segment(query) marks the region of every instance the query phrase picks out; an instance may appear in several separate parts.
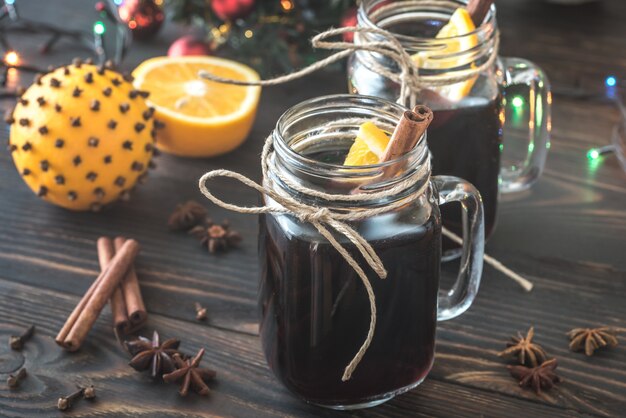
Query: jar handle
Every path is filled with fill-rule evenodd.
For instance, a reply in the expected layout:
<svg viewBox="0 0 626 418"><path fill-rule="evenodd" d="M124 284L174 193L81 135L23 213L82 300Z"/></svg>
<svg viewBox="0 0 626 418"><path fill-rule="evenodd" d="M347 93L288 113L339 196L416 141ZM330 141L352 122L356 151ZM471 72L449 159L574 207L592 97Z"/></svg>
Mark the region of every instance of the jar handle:
<svg viewBox="0 0 626 418"><path fill-rule="evenodd" d="M463 247L459 273L456 282L450 290L445 291L440 288L438 300L438 320L446 320L458 316L467 310L472 303L477 293L482 275L484 248L484 220L482 199L476 188L468 182L457 177L449 176L433 176L432 183L438 193L439 205L454 202L459 202L462 208L463 216Z"/></svg>
<svg viewBox="0 0 626 418"><path fill-rule="evenodd" d="M500 176L501 180L500 191L504 193L521 191L530 187L540 176L544 167L550 145L551 115L551 98L550 83L544 72L533 62L519 58L508 58L504 57L499 60L504 72L504 90L505 102L511 112L504 125L504 149ZM507 158L507 150L515 148L514 138L520 136L524 139L519 142L524 151L522 159ZM526 124L526 113L529 119ZM522 118L524 123L519 123Z"/></svg>

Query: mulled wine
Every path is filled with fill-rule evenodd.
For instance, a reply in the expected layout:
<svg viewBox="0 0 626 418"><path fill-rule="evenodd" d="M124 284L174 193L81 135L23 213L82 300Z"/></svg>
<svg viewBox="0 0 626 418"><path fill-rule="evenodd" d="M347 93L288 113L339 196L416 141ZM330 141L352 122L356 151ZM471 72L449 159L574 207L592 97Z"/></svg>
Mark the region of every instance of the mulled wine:
<svg viewBox="0 0 626 418"><path fill-rule="evenodd" d="M370 317L369 302L366 291L356 273L328 242L320 242L319 237L310 225L301 225L286 218L262 215L260 225L260 252L263 256L259 301L261 312L261 334L265 355L272 370L289 389L310 402L326 405L350 405L364 403L381 395L399 393L420 383L430 370L433 361L440 259L440 222L438 213L434 210L422 225L411 224L411 217L390 215L362 223L358 230L381 258L389 273L384 281L371 272L368 276L374 290L378 312L376 333L366 354L351 379L346 382L341 381L342 372L362 343L368 329ZM364 265L353 246L345 244L351 254Z"/></svg>
<svg viewBox="0 0 626 418"><path fill-rule="evenodd" d="M501 101L498 96L495 100L476 100L465 104L458 108L437 109L437 103L432 103L434 118L428 130L428 145L432 155L432 169L434 174L456 176L471 182L479 191L483 201L485 224L485 238L490 236L496 223L497 211L502 133L500 117ZM443 225L458 235L462 236L461 208L457 205L448 205L441 208ZM444 237L443 242L444 250L460 247Z"/></svg>

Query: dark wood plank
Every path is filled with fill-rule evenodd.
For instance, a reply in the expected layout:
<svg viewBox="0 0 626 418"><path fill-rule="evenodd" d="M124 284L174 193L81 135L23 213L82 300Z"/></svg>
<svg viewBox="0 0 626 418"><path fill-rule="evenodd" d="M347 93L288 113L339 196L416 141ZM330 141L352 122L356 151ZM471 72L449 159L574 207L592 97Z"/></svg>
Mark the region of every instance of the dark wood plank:
<svg viewBox="0 0 626 418"><path fill-rule="evenodd" d="M208 399L191 394L185 399L178 397L176 386L151 381L146 374L136 372L127 365L128 358L116 343L109 325L111 319L108 313L102 316L90 334L85 346L77 353L66 353L54 344L53 338L64 317L77 301L76 297L17 284L0 278L0 339L6 340L7 336L33 322L37 324L36 334L22 352L11 351L5 343L0 346L0 379L23 365L30 373L18 390L0 389L0 414L14 417L85 416L206 416L237 417L249 416L314 417L352 416L360 417L419 416L427 417L442 416L473 417L533 414L557 417L573 416L574 412L550 407L510 396L496 396L489 392L433 379L429 379L417 389L401 396L380 407L351 413L331 411L308 405L289 394L273 377L265 364L257 338L247 335L179 321L156 315L151 316L148 328L156 328L166 337L179 337L183 339L182 349L191 352L205 346L207 350L203 363L218 370L218 380L211 385L213 391ZM57 398L74 390L76 385L94 384L97 389L97 399L94 403L80 402L68 413L60 413L55 408ZM19 317L13 313L19 309Z"/></svg>
<svg viewBox="0 0 626 418"><path fill-rule="evenodd" d="M619 0L605 0L574 7L564 5L550 4L543 0L496 0L499 26L502 34L502 55L521 57L533 60L545 70L557 89L574 87L599 92L604 92L604 80L606 76L612 74L622 77L626 74L626 61L624 57L623 22L626 15L626 4Z"/></svg>

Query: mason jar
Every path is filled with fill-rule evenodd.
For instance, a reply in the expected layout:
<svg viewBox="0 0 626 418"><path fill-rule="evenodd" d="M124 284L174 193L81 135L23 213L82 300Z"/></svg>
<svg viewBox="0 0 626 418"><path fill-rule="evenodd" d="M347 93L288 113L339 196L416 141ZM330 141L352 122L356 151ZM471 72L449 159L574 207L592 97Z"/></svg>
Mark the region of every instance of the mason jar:
<svg viewBox="0 0 626 418"><path fill-rule="evenodd" d="M456 9L466 6L467 0L440 1L410 0L397 1L383 0L362 0L357 15L358 27L383 29L392 33L411 56L423 80L423 86L412 93L412 99L431 108L435 117L429 128L428 145L432 153L433 173L458 176L472 183L481 192L484 208L486 238L490 236L495 226L499 192L521 191L531 186L539 177L543 169L549 147L550 113L551 101L549 83L543 71L531 62L523 59L498 57L498 31L494 6L476 30L461 36L447 37L436 36L442 27L448 23ZM348 82L351 93L371 95L395 101L400 98L400 86L382 75L376 67L396 73L399 69L395 61L377 53L360 50L351 55L348 67ZM458 234L462 231L460 210L455 205L443 210L444 225ZM356 45L384 39L380 35L369 33L356 33L354 40ZM456 244L444 240L444 251L454 248ZM466 79L459 82L457 77L466 75Z"/></svg>
<svg viewBox="0 0 626 418"><path fill-rule="evenodd" d="M265 194L260 224L259 245L261 272L259 292L260 332L264 352L270 368L288 389L307 402L336 409L354 409L377 405L420 384L431 369L434 359L436 321L459 316L470 306L477 292L482 271L484 223L479 193L468 181L449 176L431 176L429 153L425 134L411 151L394 160L368 166L344 166L343 162L362 122L371 121L390 136L406 108L381 98L353 95L335 95L312 99L292 107L280 117L272 134L273 149L268 159L264 187L279 196L314 209L311 216L325 213L334 216L361 236L377 254L387 272L387 278L379 277L353 242L327 220L318 221L331 232L332 237L364 270L373 295L371 299L366 284L353 267L315 224L315 220L295 209L283 210L286 204ZM451 290L439 290L442 226L439 205L460 201L464 209L463 261L456 283ZM346 367L363 345L369 330L373 331L371 341L351 375L346 379ZM372 306L375 313L375 325L372 330ZM390 170L396 176L384 176Z"/></svg>

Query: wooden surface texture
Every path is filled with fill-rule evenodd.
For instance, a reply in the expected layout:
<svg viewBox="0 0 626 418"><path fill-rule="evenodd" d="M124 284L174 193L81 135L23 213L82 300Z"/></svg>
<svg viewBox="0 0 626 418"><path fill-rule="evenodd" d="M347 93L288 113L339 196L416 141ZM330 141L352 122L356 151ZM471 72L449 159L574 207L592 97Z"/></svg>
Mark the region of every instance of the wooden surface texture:
<svg viewBox="0 0 626 418"><path fill-rule="evenodd" d="M119 203L101 213L72 213L37 199L21 180L7 152L0 152L0 415L13 417L64 416L159 416L292 417L490 416L505 417L624 416L626 409L626 339L613 351L602 351L590 358L568 351L567 331L572 328L606 325L626 328L626 174L611 155L594 166L584 157L589 148L608 144L619 114L613 105L592 95L604 94L604 77L611 73L626 79L626 2L615 0L573 8L561 7L536 0L497 0L499 25L502 33L502 55L524 57L539 63L552 79L554 90L552 145L543 177L530 191L502 198L497 228L486 250L535 284L530 294L487 265L478 297L466 315L438 326L435 368L420 387L371 410L340 413L308 405L289 394L271 374L262 355L258 334L256 299L258 266L256 248L257 218L228 213L205 202L215 220L228 217L245 238L240 249L218 256L208 255L191 237L167 231L166 219L177 203L190 199L201 200L196 181L206 171L216 168L232 169L257 179L260 175L259 156L262 144L281 113L293 104L316 95L345 92L344 72L327 72L263 92L257 120L248 141L238 150L220 158L197 160L160 156L147 184L139 188L130 201ZM156 383L127 366L128 356L119 349L112 334L108 307L79 353L67 354L54 344L53 337L99 271L95 241L103 234L133 237L143 245L136 266L150 319L145 332L158 329L163 337L180 337L183 350L191 352L205 346L204 364L219 371L210 397L179 398L175 387ZM536 341L560 361L558 371L565 381L540 397L517 386L496 354L511 335L535 325ZM163 54L177 32L170 26L151 44L135 43L124 66L131 68L148 56ZM92 404L83 401L69 413L61 414L55 408L57 398L88 382L96 386L99 398ZM216 194L236 203L256 203L257 195L240 185L217 181ZM36 335L23 352L11 351L5 341L31 323L37 324ZM23 365L30 373L19 390L11 391L4 386L6 376ZM31 56L58 65L79 53L66 46L48 57ZM200 323L195 320L194 301L208 308L208 322ZM88 8L72 12L87 22L94 17ZM17 81L29 85L32 76L23 72ZM2 110L12 105L11 100L1 100ZM8 126L0 130L3 141L8 137ZM24 38L21 43L33 50L33 42Z"/></svg>

